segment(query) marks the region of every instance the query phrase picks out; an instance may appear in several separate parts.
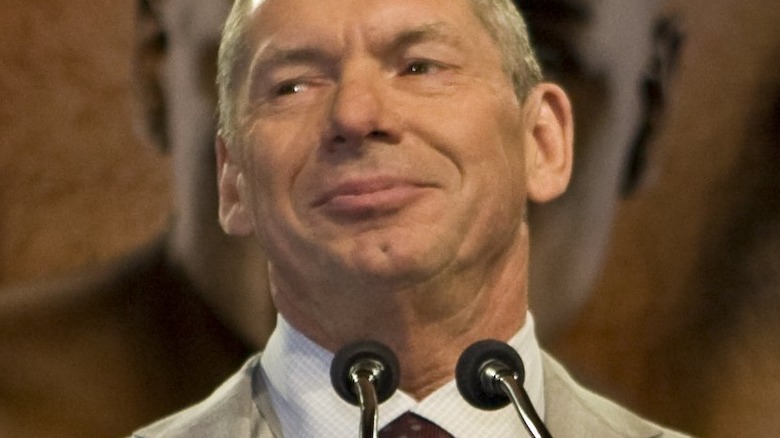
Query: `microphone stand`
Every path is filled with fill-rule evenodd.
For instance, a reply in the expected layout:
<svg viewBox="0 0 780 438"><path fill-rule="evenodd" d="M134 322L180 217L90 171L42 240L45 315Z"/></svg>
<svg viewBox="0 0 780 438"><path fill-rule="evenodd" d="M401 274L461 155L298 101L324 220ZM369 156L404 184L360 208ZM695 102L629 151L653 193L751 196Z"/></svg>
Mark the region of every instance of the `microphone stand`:
<svg viewBox="0 0 780 438"><path fill-rule="evenodd" d="M378 418L378 400L375 385L384 368L381 363L370 359L366 359L355 364L350 370L350 377L353 382L353 389L358 395L359 405L361 409L360 432L359 434L360 438L377 438Z"/></svg>
<svg viewBox="0 0 780 438"><path fill-rule="evenodd" d="M499 387L507 397L509 397L514 407L530 435L535 438L553 438L534 408L529 397L524 389L518 384L517 374L504 364L499 361L493 361L485 365L482 371L483 375L483 379L489 379L490 385Z"/></svg>
<svg viewBox="0 0 780 438"><path fill-rule="evenodd" d="M400 381L400 367L394 353L384 345L373 341L364 341L347 345L337 352L332 362L330 371L332 384L338 395L347 402L360 407L359 438L378 438L378 410L379 404L390 398L397 388Z"/></svg>
<svg viewBox="0 0 780 438"><path fill-rule="evenodd" d="M473 344L463 352L456 366L456 382L459 391L466 401L478 408L488 410L493 410L501 408L511 402L515 408L525 428L533 438L553 438L537 413L522 385L524 378L524 367L521 359L515 350L503 342L492 340L483 340Z"/></svg>

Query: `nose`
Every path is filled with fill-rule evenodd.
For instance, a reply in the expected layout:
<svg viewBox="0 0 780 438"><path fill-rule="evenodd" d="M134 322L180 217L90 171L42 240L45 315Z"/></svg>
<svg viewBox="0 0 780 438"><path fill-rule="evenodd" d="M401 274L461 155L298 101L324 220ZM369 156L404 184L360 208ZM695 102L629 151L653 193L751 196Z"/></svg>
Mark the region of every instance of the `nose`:
<svg viewBox="0 0 780 438"><path fill-rule="evenodd" d="M398 108L393 103L392 88L388 82L379 72L372 72L368 69L362 69L343 74L336 89L331 108L330 119L331 129L326 140L332 149L360 147L368 142L373 141L392 143L398 140L399 133Z"/></svg>

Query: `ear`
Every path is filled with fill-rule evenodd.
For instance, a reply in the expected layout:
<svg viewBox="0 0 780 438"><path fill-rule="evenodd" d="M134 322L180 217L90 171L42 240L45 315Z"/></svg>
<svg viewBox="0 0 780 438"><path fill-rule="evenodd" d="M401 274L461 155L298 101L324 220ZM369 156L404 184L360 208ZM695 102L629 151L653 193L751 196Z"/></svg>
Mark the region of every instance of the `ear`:
<svg viewBox="0 0 780 438"><path fill-rule="evenodd" d="M570 101L564 91L557 85L550 83L541 83L533 88L525 103L525 120L527 128L526 143L526 167L528 198L534 202L541 203L549 201L562 194L566 189L570 180L573 162L573 119Z"/></svg>
<svg viewBox="0 0 780 438"><path fill-rule="evenodd" d="M219 201L219 223L227 234L244 236L252 233L253 229L248 201L243 194L244 175L232 150L226 143L222 136L218 135L215 143L217 162L217 173Z"/></svg>

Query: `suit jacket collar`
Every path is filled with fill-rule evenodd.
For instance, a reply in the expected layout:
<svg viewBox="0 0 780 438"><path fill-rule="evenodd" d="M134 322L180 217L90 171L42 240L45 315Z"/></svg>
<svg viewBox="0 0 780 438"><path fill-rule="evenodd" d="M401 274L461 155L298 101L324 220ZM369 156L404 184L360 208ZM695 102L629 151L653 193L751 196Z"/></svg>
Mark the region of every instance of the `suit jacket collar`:
<svg viewBox="0 0 780 438"><path fill-rule="evenodd" d="M663 436L663 429L639 417L616 404L580 386L566 371L562 366L546 354L543 356L546 406L547 410L546 423L553 436L590 436L606 438L640 437L651 438Z"/></svg>

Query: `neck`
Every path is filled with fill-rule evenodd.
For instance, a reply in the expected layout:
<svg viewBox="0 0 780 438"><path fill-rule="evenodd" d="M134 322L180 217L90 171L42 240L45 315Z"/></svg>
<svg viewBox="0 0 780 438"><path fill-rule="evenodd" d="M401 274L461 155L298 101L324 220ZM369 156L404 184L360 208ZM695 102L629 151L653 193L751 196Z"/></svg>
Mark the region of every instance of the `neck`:
<svg viewBox="0 0 780 438"><path fill-rule="evenodd" d="M455 365L462 351L474 342L484 339L507 340L525 324L527 305L527 265L528 243L526 226L524 224L520 239L502 253L478 266L447 275L442 275L413 286L394 289L370 289L346 293L321 287L308 296L328 297L313 306L298 294L288 293L286 285L272 269L271 275L275 289L276 305L288 322L319 345L334 352L346 344L358 340L370 339L384 343L396 353L403 370L400 387L415 398L422 399L453 378Z"/></svg>

